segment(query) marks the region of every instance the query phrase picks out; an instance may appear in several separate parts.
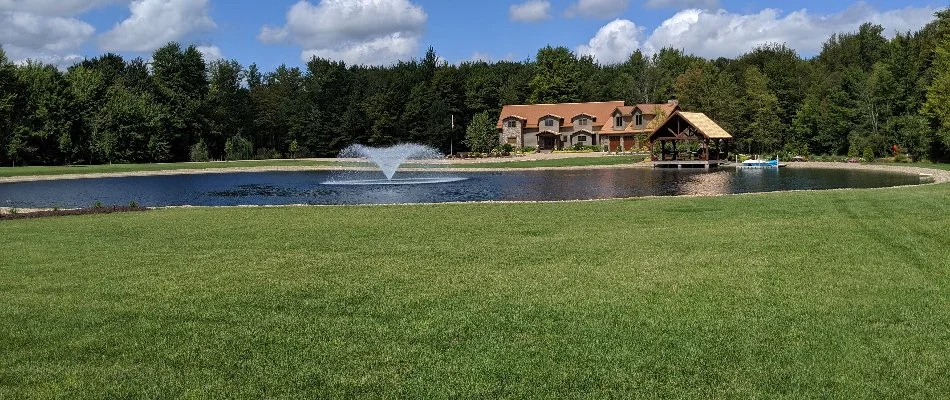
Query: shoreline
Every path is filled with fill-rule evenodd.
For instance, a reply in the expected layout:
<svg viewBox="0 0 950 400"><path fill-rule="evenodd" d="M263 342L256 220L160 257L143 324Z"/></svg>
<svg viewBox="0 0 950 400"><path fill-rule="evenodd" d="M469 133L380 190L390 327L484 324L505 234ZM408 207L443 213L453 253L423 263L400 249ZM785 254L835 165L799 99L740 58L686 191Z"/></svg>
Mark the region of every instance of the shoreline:
<svg viewBox="0 0 950 400"><path fill-rule="evenodd" d="M11 183L125 177L239 173L270 172L329 171L341 171L348 170L371 171L377 169L368 167L320 166L261 166L257 167L247 167L150 171L64 175L10 177L0 178L0 184ZM892 172L908 174L931 178L929 182L925 182L918 185L896 186L900 187L911 187L932 184L940 184L950 182L950 171L916 166L840 163L829 162L805 162L801 163L788 163L785 168L841 169ZM609 169L651 168L650 163L642 163L590 166L517 168L407 168L401 170L410 172L437 171L457 173L470 172L498 172L532 170L584 170ZM405 205L443 204L514 204L548 202L549 201L484 201L480 202L434 203L414 203ZM13 209L19 214L25 214L56 210L52 208L30 208L0 207L0 214L10 214ZM291 204L289 205L244 205L227 207L289 207L314 205ZM680 196L650 196L634 198L672 197L698 197L722 195L684 195ZM174 206L148 207L150 209L205 207L201 206ZM604 199L554 201L549 202L596 201L617 200L626 198ZM766 193L794 192L799 190L790 190ZM392 204L368 204L372 206L383 206ZM850 188L826 190L855 190ZM730 165L719 168L735 168ZM742 195L762 193L743 193Z"/></svg>
<svg viewBox="0 0 950 400"><path fill-rule="evenodd" d="M375 171L376 167L316 166L256 166L252 167L236 167L185 169L77 174L15 176L11 177L0 177L0 184L63 180L112 178L158 176L269 172L345 171ZM508 167L497 168L489 167L443 167L449 163L440 160L436 162L421 162L415 164L430 165L434 168L402 168L401 171L410 172L431 172L436 171L457 173L472 172L499 172L533 170L541 171L562 170L586 170L607 169L652 168L649 162L603 165L547 167L532 167L528 168ZM950 171L916 166L822 162L786 163L786 168L852 169L894 172L932 176L936 183L950 182ZM493 162L530 162L538 159L519 159ZM480 159L471 161L471 165L491 163ZM735 168L731 164L719 168Z"/></svg>

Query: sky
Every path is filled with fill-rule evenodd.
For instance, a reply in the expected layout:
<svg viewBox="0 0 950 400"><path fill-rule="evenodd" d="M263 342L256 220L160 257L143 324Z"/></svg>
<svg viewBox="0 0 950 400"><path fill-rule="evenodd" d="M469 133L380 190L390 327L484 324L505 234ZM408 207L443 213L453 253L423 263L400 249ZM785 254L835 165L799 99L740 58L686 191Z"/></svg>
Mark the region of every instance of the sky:
<svg viewBox="0 0 950 400"><path fill-rule="evenodd" d="M422 56L431 45L446 62L515 60L530 60L544 45L564 46L581 55L590 55L603 64L622 62L638 48L648 54L669 46L708 58L736 57L763 43L785 43L805 57L815 56L832 33L854 31L866 20L883 26L887 35L917 30L934 19L933 13L950 6L950 1L904 0L810 0L788 1L739 0L491 0L470 1L427 0L0 0L0 42L10 59L18 63L31 59L63 66L108 52L148 59L154 50L171 41L197 46L208 59L235 59L245 65L255 62L266 72L282 64L300 66L314 56L344 61L348 64L385 65Z"/></svg>

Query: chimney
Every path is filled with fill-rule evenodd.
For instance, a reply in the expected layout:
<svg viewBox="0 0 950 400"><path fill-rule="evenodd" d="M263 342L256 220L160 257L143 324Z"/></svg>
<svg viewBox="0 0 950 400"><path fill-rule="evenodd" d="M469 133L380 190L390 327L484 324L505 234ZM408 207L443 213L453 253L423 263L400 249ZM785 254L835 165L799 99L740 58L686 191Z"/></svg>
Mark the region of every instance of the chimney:
<svg viewBox="0 0 950 400"><path fill-rule="evenodd" d="M672 96L670 100L668 100L668 104L674 105L678 104L678 101L676 96Z"/></svg>

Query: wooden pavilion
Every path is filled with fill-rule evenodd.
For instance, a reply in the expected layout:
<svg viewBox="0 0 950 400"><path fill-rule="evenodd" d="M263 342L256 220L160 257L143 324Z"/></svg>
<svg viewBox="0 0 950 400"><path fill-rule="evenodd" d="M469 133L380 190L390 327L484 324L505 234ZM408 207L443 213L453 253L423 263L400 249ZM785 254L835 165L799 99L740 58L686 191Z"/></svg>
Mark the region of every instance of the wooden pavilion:
<svg viewBox="0 0 950 400"><path fill-rule="evenodd" d="M699 113L676 111L648 137L654 167L698 167L707 168L727 163L728 144L733 137L712 120L704 114ZM660 145L660 151L657 157L655 150L656 145Z"/></svg>

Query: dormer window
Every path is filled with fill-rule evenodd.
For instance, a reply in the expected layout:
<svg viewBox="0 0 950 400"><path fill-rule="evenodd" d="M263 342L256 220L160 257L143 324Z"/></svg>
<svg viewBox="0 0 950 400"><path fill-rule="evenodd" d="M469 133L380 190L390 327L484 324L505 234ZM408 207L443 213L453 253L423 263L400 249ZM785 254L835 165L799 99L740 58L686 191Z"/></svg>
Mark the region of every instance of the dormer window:
<svg viewBox="0 0 950 400"><path fill-rule="evenodd" d="M637 127L638 126L642 126L643 124L643 115L641 114L636 114L635 119Z"/></svg>
<svg viewBox="0 0 950 400"><path fill-rule="evenodd" d="M623 119L622 115L616 115L615 118L615 126L618 127L622 127L623 125Z"/></svg>
<svg viewBox="0 0 950 400"><path fill-rule="evenodd" d="M516 128L518 127L517 122L516 120L508 120L510 121L506 121L506 127L511 128Z"/></svg>
<svg viewBox="0 0 950 400"><path fill-rule="evenodd" d="M588 118L580 118L577 120L577 124L580 125L588 125L589 121Z"/></svg>
<svg viewBox="0 0 950 400"><path fill-rule="evenodd" d="M555 125L553 119L546 119L544 125L547 127L552 127Z"/></svg>

